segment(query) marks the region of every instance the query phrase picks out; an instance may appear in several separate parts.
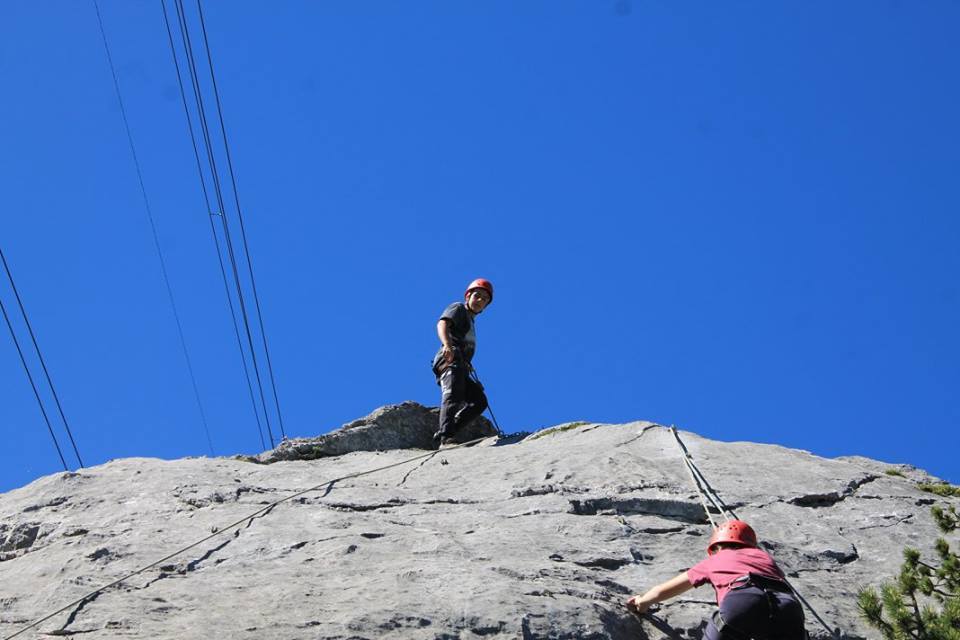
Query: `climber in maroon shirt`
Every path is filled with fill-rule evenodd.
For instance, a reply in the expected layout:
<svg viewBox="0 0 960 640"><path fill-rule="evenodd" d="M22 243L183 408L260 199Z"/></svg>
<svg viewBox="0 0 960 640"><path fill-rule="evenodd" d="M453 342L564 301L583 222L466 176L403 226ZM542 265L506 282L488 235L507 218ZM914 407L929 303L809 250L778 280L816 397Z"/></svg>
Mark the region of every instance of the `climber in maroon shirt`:
<svg viewBox="0 0 960 640"><path fill-rule="evenodd" d="M635 595L627 601L627 608L642 615L651 605L679 595L693 588L709 582L716 591L718 609L708 622L703 636L705 640L804 640L806 635L802 608L784 578L784 574L769 554L758 548L756 534L747 523L737 520L728 520L715 529L708 544L708 557L681 574L652 588L642 595Z"/></svg>

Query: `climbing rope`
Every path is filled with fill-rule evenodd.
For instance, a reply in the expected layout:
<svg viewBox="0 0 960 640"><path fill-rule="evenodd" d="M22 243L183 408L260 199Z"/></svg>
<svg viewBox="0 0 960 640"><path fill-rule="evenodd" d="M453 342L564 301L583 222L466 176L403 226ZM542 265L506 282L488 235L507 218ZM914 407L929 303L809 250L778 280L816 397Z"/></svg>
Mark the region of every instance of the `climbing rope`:
<svg viewBox="0 0 960 640"><path fill-rule="evenodd" d="M690 475L697 490L701 495L701 501L705 498L709 500L714 507L726 520L733 519L738 519L735 513L723 503L719 496L713 489L693 461L692 457L681 439L675 426L671 425L670 429L674 436L682 452L685 465ZM707 516L714 528L716 528L716 526L707 509Z"/></svg>
<svg viewBox="0 0 960 640"><path fill-rule="evenodd" d="M489 413L493 424L498 436L502 438L505 435L501 429L496 419L489 401L487 397L487 405L486 409ZM469 376L483 389L483 385L480 380L476 371L472 364L468 363L470 370Z"/></svg>
<svg viewBox="0 0 960 640"><path fill-rule="evenodd" d="M706 505L706 500L710 501L719 512L724 516L725 520L740 519L722 501L706 480L702 473L693 461L692 457L681 439L675 426L671 425L670 429L674 436L680 448L685 465L691 477L691 480L703 503L707 517L714 529L717 527ZM810 604L784 576L783 581L820 624L835 638L839 637L838 631L830 627Z"/></svg>
<svg viewBox="0 0 960 640"><path fill-rule="evenodd" d="M11 635L5 637L4 640L10 640L63 612L88 600L101 593L177 556L264 514L281 504L310 492L317 491L325 487L332 487L335 483L372 474L435 456L441 450L435 450L405 460L365 471L357 472L326 481L273 502L199 540L177 550L106 585L100 587L22 628ZM445 448L443 452L474 445L490 436L484 436L470 441Z"/></svg>

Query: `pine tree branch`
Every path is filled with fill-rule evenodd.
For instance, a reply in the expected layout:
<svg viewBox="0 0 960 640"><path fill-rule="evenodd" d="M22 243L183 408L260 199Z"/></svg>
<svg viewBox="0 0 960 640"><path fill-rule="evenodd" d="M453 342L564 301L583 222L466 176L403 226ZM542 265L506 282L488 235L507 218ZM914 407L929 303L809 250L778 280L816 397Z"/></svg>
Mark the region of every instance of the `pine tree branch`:
<svg viewBox="0 0 960 640"><path fill-rule="evenodd" d="M927 634L926 629L921 615L918 602L915 593L911 592L910 596L912 603L914 614L914 618L917 623L917 633L914 637L921 639L927 639Z"/></svg>

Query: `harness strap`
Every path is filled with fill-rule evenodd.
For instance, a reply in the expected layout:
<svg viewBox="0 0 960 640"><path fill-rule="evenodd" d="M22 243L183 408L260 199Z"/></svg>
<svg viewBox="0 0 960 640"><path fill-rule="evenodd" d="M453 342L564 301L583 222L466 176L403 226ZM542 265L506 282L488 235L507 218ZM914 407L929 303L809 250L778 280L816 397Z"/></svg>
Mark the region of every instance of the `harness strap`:
<svg viewBox="0 0 960 640"><path fill-rule="evenodd" d="M731 586L731 590L754 586L765 591L773 591L791 594L794 592L784 580L750 572L735 579L728 584L732 585L736 584L738 586Z"/></svg>

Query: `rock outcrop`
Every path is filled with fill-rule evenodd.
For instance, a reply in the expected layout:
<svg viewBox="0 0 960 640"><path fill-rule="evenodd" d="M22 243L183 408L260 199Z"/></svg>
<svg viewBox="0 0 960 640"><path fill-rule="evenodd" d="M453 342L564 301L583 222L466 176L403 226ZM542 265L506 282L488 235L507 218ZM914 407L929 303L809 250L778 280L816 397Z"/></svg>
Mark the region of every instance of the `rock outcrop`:
<svg viewBox="0 0 960 640"><path fill-rule="evenodd" d="M407 404L385 409L303 446L293 459L258 465L242 459L123 459L76 473L54 474L0 497L0 634L4 637L93 590L220 530L224 533L88 599L18 637L81 634L83 638L381 639L450 639L461 638L590 639L699 638L714 598L708 586L693 590L640 620L622 607L625 598L701 560L710 528L671 431L645 421L618 425L570 423L504 445L488 439L473 447L430 452L423 431L396 416L428 412ZM928 511L933 503L960 503L921 491L917 482L931 480L921 470L859 458L830 459L771 445L717 442L681 432L701 471L737 515L751 522L797 588L843 639L877 637L859 621L854 598L858 588L896 575L905 545L928 552L937 533ZM416 462L329 484L334 479L416 457ZM301 446L290 441L259 461L282 460ZM829 636L808 614L808 627L814 638ZM319 488L265 510L271 503L313 487ZM263 512L229 531L223 528L259 510Z"/></svg>
<svg viewBox="0 0 960 640"><path fill-rule="evenodd" d="M310 460L323 457L336 456L359 451L377 451L414 448L427 449L437 448L432 438L438 427L439 410L428 408L414 402L407 401L400 404L381 407L367 416L346 424L334 431L314 438L285 439L274 449L259 455L250 460L265 463L296 460ZM485 417L481 416L455 434L458 441L465 442L478 438L496 435L497 431Z"/></svg>

